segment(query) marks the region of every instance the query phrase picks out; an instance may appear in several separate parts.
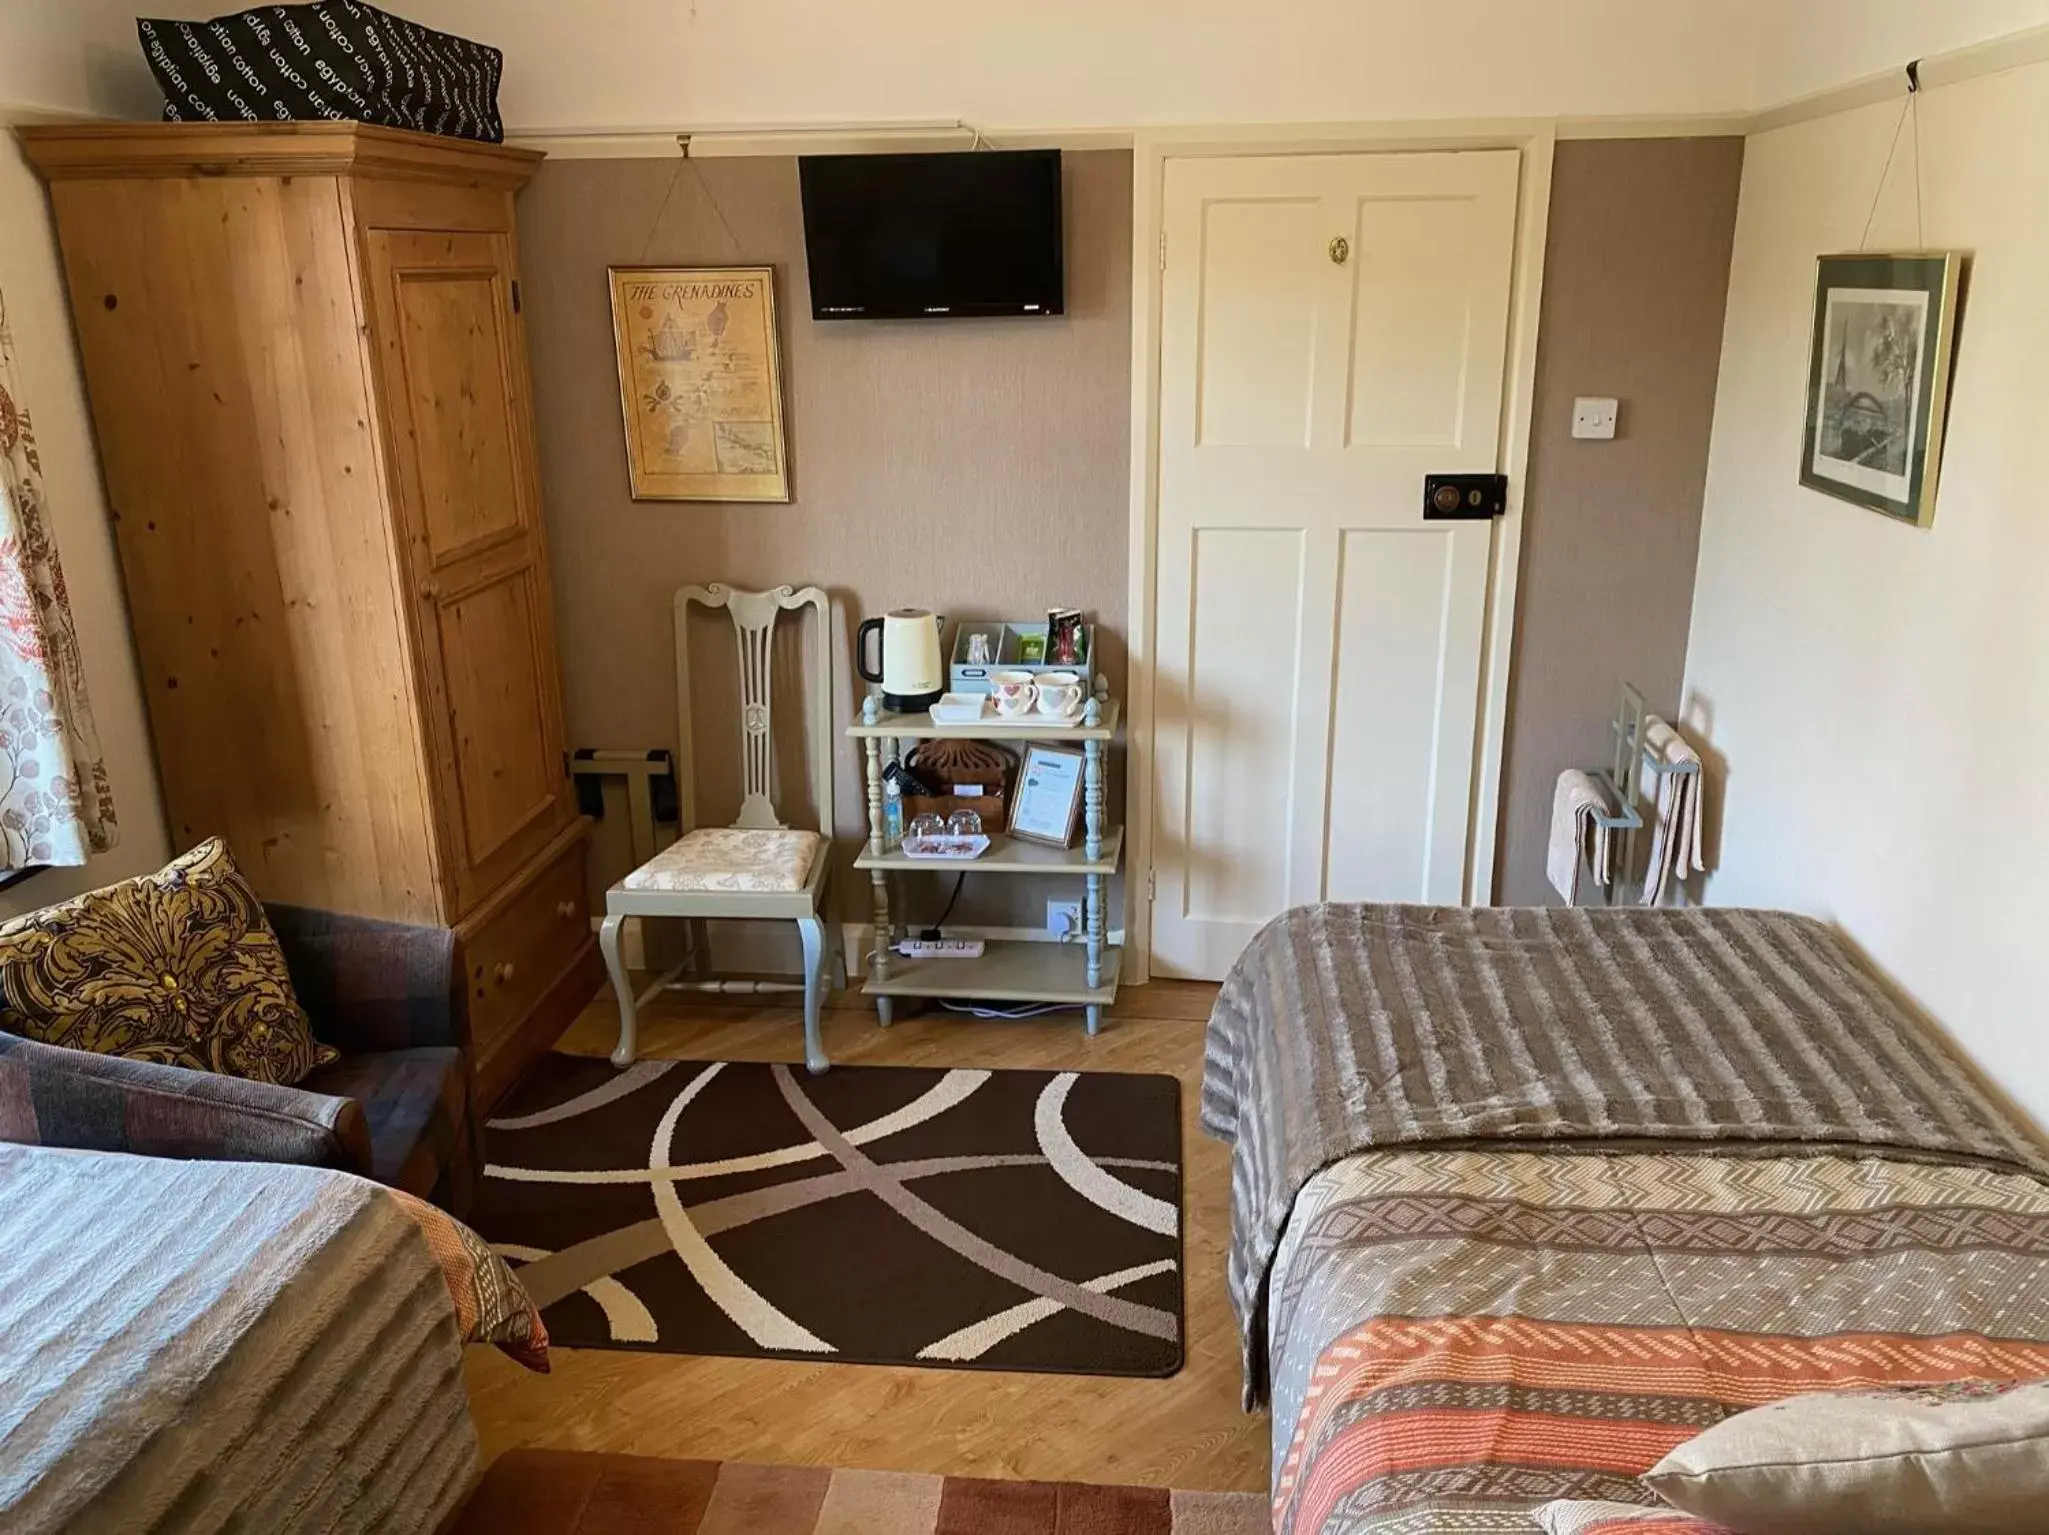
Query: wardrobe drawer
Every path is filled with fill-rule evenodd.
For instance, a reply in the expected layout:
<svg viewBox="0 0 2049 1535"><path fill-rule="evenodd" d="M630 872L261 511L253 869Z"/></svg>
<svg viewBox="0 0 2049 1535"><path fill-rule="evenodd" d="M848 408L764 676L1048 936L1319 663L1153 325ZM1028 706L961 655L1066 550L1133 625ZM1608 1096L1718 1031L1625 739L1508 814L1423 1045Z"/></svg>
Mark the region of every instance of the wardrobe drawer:
<svg viewBox="0 0 2049 1535"><path fill-rule="evenodd" d="M583 868L583 841L580 837L502 904L492 902L474 928L462 934L461 945L465 993L476 1055L481 1062L509 1039L547 989L560 978L581 947L591 942Z"/></svg>

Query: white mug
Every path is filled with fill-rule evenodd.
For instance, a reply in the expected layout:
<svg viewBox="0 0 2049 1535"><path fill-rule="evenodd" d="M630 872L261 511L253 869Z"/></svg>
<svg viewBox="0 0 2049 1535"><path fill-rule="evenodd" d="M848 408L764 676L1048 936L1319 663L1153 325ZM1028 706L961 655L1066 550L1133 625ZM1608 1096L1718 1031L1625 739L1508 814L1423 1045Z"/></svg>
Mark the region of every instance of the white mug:
<svg viewBox="0 0 2049 1535"><path fill-rule="evenodd" d="M1005 718L1018 718L1030 712L1039 699L1039 690L1032 673L1014 670L996 672L991 679L991 699L998 715Z"/></svg>
<svg viewBox="0 0 2049 1535"><path fill-rule="evenodd" d="M1065 671L1048 671L1038 675L1036 682L1038 712L1049 717L1064 717L1075 713L1081 704L1083 692L1082 680L1076 673Z"/></svg>

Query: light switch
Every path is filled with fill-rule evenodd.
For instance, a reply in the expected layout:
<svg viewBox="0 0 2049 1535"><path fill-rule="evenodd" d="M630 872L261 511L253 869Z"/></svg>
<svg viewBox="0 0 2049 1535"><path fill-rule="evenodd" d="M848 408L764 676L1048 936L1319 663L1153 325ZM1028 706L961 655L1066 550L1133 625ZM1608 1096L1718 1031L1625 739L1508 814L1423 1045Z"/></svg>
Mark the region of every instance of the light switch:
<svg viewBox="0 0 2049 1535"><path fill-rule="evenodd" d="M1610 440L1616 437L1620 403L1614 398L1578 397L1574 403L1572 435L1575 439Z"/></svg>

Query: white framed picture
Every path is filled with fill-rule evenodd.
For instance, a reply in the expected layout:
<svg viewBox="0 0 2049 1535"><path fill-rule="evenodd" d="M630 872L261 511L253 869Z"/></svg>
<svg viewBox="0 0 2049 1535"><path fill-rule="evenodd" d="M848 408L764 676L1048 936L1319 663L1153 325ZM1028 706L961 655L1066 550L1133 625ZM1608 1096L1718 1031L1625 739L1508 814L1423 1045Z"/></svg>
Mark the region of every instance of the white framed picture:
<svg viewBox="0 0 2049 1535"><path fill-rule="evenodd" d="M1025 750L1012 803L1009 831L1013 837L1064 848L1072 845L1081 802L1084 762L1083 754L1034 744Z"/></svg>

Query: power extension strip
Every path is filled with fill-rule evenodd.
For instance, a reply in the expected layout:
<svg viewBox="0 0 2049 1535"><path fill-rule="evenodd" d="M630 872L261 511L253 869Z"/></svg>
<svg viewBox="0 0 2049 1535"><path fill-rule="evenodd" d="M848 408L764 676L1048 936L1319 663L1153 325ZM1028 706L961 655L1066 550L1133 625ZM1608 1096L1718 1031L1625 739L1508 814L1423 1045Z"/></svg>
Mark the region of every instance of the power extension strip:
<svg viewBox="0 0 2049 1535"><path fill-rule="evenodd" d="M985 940L975 938L971 939L909 939L897 944L897 953L910 958L979 958L985 951Z"/></svg>

